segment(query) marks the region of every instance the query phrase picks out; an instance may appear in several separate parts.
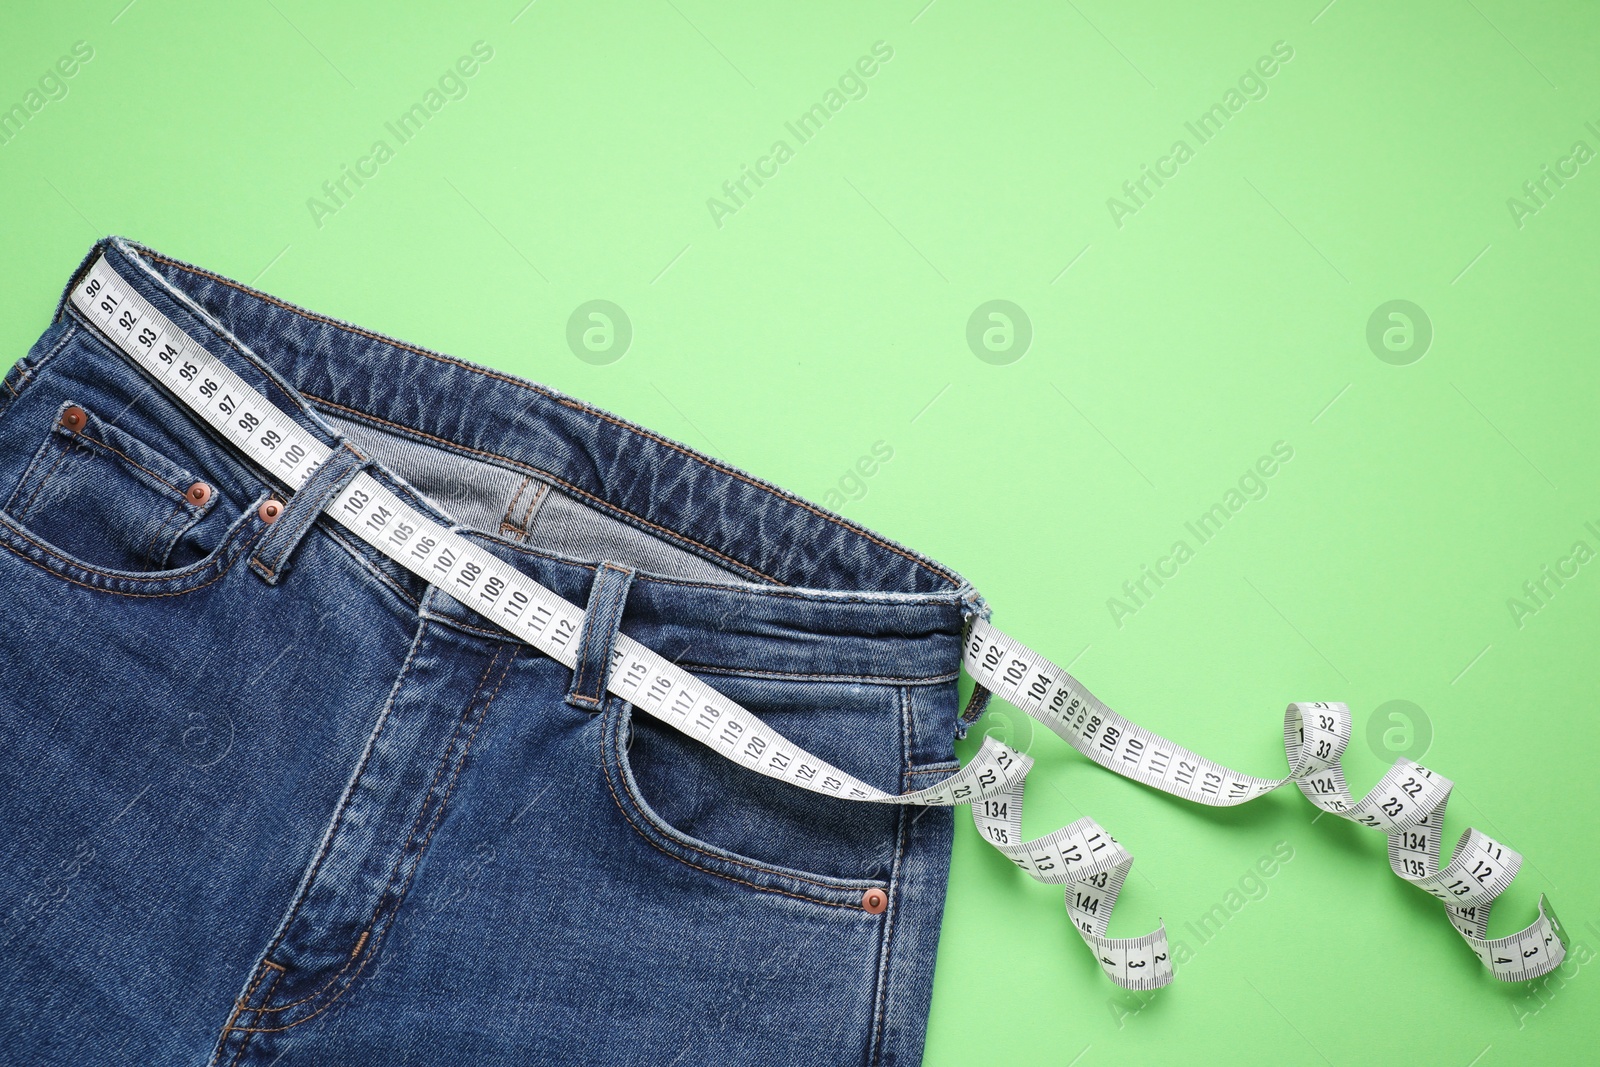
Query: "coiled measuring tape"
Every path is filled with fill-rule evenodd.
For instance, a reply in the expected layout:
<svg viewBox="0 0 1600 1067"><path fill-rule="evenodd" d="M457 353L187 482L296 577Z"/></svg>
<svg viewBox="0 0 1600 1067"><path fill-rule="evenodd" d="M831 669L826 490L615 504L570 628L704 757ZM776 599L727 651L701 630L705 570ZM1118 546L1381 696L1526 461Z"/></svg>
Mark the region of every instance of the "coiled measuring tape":
<svg viewBox="0 0 1600 1067"><path fill-rule="evenodd" d="M1393 873L1442 900L1452 924L1496 977L1509 981L1539 977L1559 965L1567 949L1560 925L1542 896L1537 921L1510 937L1486 940L1489 909L1520 868L1521 854L1472 829L1462 836L1448 865L1440 869L1441 830L1452 782L1410 760L1399 760L1359 802L1351 798L1340 762L1351 735L1351 716L1343 703L1289 704L1283 731L1290 774L1277 780L1244 775L1200 756L1115 714L1062 668L981 620L973 621L962 662L978 685L1016 705L1099 765L1155 788L1209 806L1242 804L1292 781L1320 810L1387 833ZM1032 759L987 736L969 764L935 785L899 795L879 790L793 744L751 712L626 635L617 635L607 689L749 770L825 795L859 802L933 806L970 803L979 834L1032 878L1064 887L1067 913L1111 980L1126 989L1148 990L1169 984L1174 970L1163 926L1138 938L1109 938L1110 918L1134 858L1101 826L1087 817L1033 841L1021 837L1023 790ZM296 491L332 451L147 302L102 256L71 291L71 303L137 364L263 469ZM571 668L585 612L497 557L428 518L363 471L323 511L378 550L501 628Z"/></svg>

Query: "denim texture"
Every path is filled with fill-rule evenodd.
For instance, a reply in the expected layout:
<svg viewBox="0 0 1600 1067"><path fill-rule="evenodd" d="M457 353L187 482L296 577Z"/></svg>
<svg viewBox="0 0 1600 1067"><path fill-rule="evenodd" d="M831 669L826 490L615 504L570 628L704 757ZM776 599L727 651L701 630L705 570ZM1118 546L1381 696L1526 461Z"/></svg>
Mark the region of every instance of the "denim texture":
<svg viewBox="0 0 1600 1067"><path fill-rule="evenodd" d="M0 1064L253 1065L918 1063L921 1055L951 846L952 810L856 804L811 794L743 770L603 690L611 640L622 631L697 674L807 748L886 791L908 791L953 770L962 623L983 601L948 568L706 455L540 385L315 314L119 238L94 246L153 305L339 454L296 494L276 485L149 379L67 304L0 386L0 942ZM519 644L318 513L358 469L589 612L576 671ZM888 891L882 915L861 907L867 889ZM274 523L258 510L272 496L288 503ZM88 415L80 429L61 423L69 405Z"/></svg>

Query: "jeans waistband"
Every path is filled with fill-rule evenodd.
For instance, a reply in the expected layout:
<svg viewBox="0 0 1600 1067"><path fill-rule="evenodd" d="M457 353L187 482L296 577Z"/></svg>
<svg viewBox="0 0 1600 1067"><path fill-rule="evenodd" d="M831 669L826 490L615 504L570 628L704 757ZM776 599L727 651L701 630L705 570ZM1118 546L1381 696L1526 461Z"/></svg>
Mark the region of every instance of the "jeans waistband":
<svg viewBox="0 0 1600 1067"><path fill-rule="evenodd" d="M380 430L407 448L433 449L483 465L496 476L531 478L529 496L547 489L669 545L711 576L639 572L624 615L624 630L668 657L713 668L908 680L952 676L958 668L962 620L986 608L974 588L949 568L800 497L636 424L523 378L385 336L302 308L121 237L96 242L79 273L100 253L140 294L325 443L338 447L352 425ZM570 600L582 604L602 548L581 542L558 550L530 545L463 523L465 533ZM386 472L421 498L423 509L445 524L456 522L455 503L470 507L471 484L452 487L463 499L445 501ZM470 626L476 617L462 609L458 621Z"/></svg>

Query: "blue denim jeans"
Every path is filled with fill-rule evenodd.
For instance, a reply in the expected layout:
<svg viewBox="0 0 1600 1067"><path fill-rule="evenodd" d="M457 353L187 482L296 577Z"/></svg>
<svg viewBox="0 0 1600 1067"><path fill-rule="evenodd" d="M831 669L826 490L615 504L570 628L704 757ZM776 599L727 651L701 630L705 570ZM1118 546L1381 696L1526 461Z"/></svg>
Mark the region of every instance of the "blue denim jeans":
<svg viewBox="0 0 1600 1067"><path fill-rule="evenodd" d="M660 435L531 382L309 312L119 238L96 244L145 298L338 453L301 491L289 495L154 383L66 304L0 389L0 993L0 1063L263 1065L916 1063L921 1056L951 844L951 809L851 804L750 774L607 693L595 679L619 630L679 662L807 748L885 790L904 792L953 770L962 623L982 601L949 569L787 492ZM519 643L318 514L332 480L362 468L417 507L589 610L575 671Z"/></svg>

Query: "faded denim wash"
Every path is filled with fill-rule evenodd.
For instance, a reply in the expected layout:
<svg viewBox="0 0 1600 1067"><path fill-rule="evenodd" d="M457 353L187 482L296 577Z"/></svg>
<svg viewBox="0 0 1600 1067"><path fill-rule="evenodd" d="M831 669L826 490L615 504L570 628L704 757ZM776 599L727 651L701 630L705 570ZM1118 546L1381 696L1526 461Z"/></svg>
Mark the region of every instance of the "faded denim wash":
<svg viewBox="0 0 1600 1067"><path fill-rule="evenodd" d="M594 671L619 629L678 662L813 751L883 789L904 792L953 770L962 622L983 603L966 582L939 564L726 464L543 386L318 315L119 238L95 246L151 303L319 438L421 509L590 611L577 672L519 643L318 514L314 493L287 494L160 388L66 304L0 388L0 959L0 1064L137 1065L912 1064L920 1060L952 839L951 809L856 804L808 793L743 770L593 686ZM881 915L862 907L869 889L889 894ZM274 523L259 508L272 496L288 503ZM62 425L69 406L87 415L80 427Z"/></svg>

